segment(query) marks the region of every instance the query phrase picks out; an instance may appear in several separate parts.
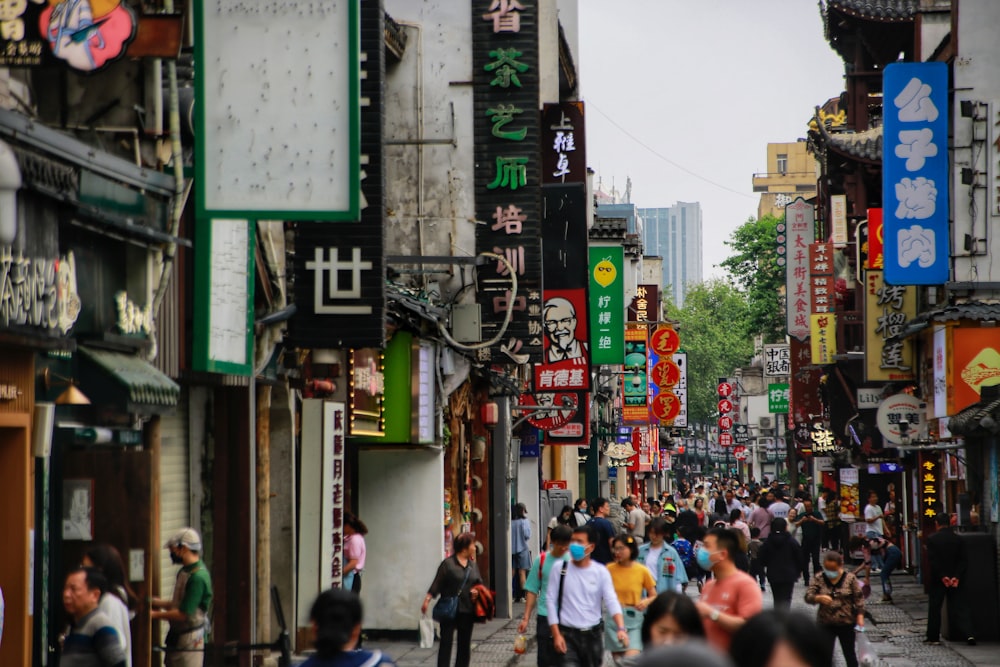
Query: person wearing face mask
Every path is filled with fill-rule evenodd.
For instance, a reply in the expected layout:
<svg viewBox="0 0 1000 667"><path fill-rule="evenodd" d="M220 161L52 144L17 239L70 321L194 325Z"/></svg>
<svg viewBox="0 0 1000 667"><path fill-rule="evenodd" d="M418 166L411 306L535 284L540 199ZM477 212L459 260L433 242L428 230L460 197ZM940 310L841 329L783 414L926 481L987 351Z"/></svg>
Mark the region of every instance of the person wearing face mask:
<svg viewBox="0 0 1000 667"><path fill-rule="evenodd" d="M762 610L762 594L754 578L737 568L733 558L740 548L740 537L733 529L714 528L705 535L702 547L695 553L699 568L713 573L713 578L704 585L701 598L696 605L702 617L709 644L724 652L728 651L732 635L750 618Z"/></svg>
<svg viewBox="0 0 1000 667"><path fill-rule="evenodd" d="M669 530L665 520L657 516L650 524L649 536L650 541L639 546L638 558L652 573L658 593L669 591L681 591L683 587L688 581L684 563L676 549L666 542L665 538Z"/></svg>
<svg viewBox="0 0 1000 667"><path fill-rule="evenodd" d="M563 667L601 667L604 655L604 634L602 622L602 604L615 623L615 638L627 648L628 638L621 607L610 575L605 566L591 559L597 537L592 526L587 525L574 529L569 547L570 561L563 563L557 574L550 577L546 592L547 616L556 653L560 655Z"/></svg>
<svg viewBox="0 0 1000 667"><path fill-rule="evenodd" d="M828 653L832 656L836 641L839 640L847 667L859 667L855 649L855 629L863 631L865 605L863 592L854 574L844 570L843 557L839 552L829 551L824 554L822 572L815 575L812 579L805 595L805 601L810 604L818 604L817 623L823 631Z"/></svg>
<svg viewBox="0 0 1000 667"><path fill-rule="evenodd" d="M208 617L213 595L211 577L200 556L202 550L201 539L197 531L188 527L177 532L165 545L174 564L182 565L176 579L173 598L168 600L156 598L151 601L152 609L151 620L168 620L170 629L165 641L166 649L165 663L167 667L199 667L203 664L205 639L209 625Z"/></svg>
<svg viewBox="0 0 1000 667"><path fill-rule="evenodd" d="M522 634L526 632L531 615L537 605L536 633L537 643L537 667L547 667L558 663L555 655L550 626L547 617L547 589L553 567L560 566L569 558L568 553L573 531L568 525L559 524L553 528L550 534L550 549L534 559L525 583L526 604L523 616L518 626L518 632Z"/></svg>

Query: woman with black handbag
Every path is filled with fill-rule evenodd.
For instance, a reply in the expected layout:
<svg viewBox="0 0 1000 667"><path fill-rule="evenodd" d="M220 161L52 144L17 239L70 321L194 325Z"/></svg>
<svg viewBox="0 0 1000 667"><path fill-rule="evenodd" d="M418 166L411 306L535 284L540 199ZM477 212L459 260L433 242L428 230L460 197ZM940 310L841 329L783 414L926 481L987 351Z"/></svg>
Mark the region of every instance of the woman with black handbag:
<svg viewBox="0 0 1000 667"><path fill-rule="evenodd" d="M433 597L441 595L433 610L433 618L440 623L440 643L437 663L438 667L449 667L454 635L457 629L458 638L455 667L468 667L470 663L472 630L475 622L473 600L476 594L472 587L483 582L474 558L476 554L475 537L473 533L463 533L454 539L454 554L442 561L421 607L421 612L425 615Z"/></svg>

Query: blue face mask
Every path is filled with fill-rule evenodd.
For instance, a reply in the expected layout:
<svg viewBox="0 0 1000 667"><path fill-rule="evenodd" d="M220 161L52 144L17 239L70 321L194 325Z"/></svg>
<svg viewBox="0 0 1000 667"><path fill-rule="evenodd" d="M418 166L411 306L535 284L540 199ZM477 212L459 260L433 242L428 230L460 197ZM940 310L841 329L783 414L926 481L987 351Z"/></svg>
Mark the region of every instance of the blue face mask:
<svg viewBox="0 0 1000 667"><path fill-rule="evenodd" d="M575 543L571 543L569 546L569 551L572 561L582 561L586 556L586 547L587 546Z"/></svg>
<svg viewBox="0 0 1000 667"><path fill-rule="evenodd" d="M830 570L824 569L823 571L826 578L832 581L836 579L840 574L840 572L835 570Z"/></svg>
<svg viewBox="0 0 1000 667"><path fill-rule="evenodd" d="M697 563L704 571L710 571L713 566L711 559L712 553L705 549L700 549L697 551L696 558Z"/></svg>

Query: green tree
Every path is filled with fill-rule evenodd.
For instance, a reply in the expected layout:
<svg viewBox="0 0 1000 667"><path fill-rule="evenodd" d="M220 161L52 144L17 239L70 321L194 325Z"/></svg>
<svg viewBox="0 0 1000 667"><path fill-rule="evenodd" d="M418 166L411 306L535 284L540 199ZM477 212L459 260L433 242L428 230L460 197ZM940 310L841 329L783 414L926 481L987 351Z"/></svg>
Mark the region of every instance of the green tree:
<svg viewBox="0 0 1000 667"><path fill-rule="evenodd" d="M785 268L778 264L777 241L777 226L784 219L768 215L758 219L752 217L734 231L726 244L734 252L719 265L726 269L746 295L749 309L749 325L751 334L763 334L766 343L784 342L786 327L783 305L785 286Z"/></svg>
<svg viewBox="0 0 1000 667"><path fill-rule="evenodd" d="M734 369L748 364L753 354L752 330L749 325L750 313L746 295L728 282L715 279L691 287L686 294L683 309L669 302L665 305L667 317L678 322L677 328L681 339L681 346L688 356L687 382L688 394L688 414L690 422L707 422L717 414L717 378L730 376Z"/></svg>

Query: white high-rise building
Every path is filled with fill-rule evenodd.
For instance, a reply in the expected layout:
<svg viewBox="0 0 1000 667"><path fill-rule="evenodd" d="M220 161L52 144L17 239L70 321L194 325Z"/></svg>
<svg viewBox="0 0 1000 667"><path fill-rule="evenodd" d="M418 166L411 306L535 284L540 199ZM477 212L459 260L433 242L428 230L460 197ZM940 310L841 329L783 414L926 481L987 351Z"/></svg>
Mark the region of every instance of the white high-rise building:
<svg viewBox="0 0 1000 667"><path fill-rule="evenodd" d="M645 255L659 256L663 258L663 294L669 294L676 305L683 306L687 288L703 281L703 265L702 256L703 236L702 214L700 203L677 202L674 206L662 208L638 208L638 214L642 221L643 246Z"/></svg>

